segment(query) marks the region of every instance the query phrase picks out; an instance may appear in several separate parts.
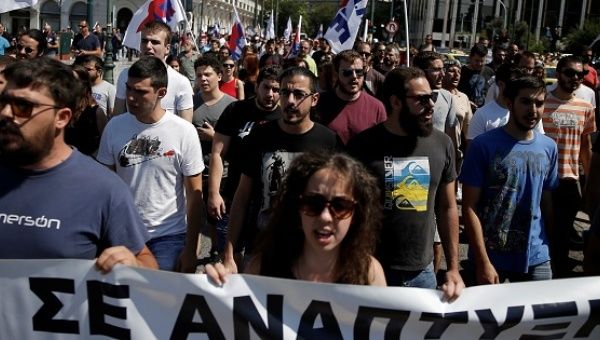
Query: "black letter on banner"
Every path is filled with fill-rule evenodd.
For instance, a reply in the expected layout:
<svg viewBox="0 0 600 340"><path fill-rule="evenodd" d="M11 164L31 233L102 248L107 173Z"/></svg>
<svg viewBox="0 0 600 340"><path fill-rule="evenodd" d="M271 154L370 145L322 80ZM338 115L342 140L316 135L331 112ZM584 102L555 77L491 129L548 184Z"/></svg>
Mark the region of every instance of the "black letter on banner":
<svg viewBox="0 0 600 340"><path fill-rule="evenodd" d="M190 333L206 333L211 340L216 339L225 339L224 335L220 329L219 325L211 311L208 304L203 296L190 294L187 294L182 304L182 306L171 334L171 339L184 339L188 337ZM198 312L203 322L201 323L192 322L196 311Z"/></svg>
<svg viewBox="0 0 600 340"><path fill-rule="evenodd" d="M104 315L108 315L120 319L127 320L127 311L125 307L120 307L104 303L103 296L106 296L117 299L129 299L129 286L125 285L115 285L98 281L87 281L87 289L89 309L90 330L90 334L95 335L102 335L120 339L131 339L130 330L105 323Z"/></svg>
<svg viewBox="0 0 600 340"><path fill-rule="evenodd" d="M298 339L343 339L339 325L334 315L329 302L321 301L312 301L311 303L303 314L301 318L297 336ZM320 314L323 327L318 329L313 328L316 319Z"/></svg>
<svg viewBox="0 0 600 340"><path fill-rule="evenodd" d="M250 339L250 325L262 339L283 339L283 295L267 295L267 309L268 323L269 327L267 328L254 304L249 296L235 297L233 303L234 327L234 339Z"/></svg>
<svg viewBox="0 0 600 340"><path fill-rule="evenodd" d="M517 325L521 320L524 313L524 306L512 306L507 308L507 315L505 321L502 326L499 325L491 310L490 309L478 310L475 311L479 319L481 324L484 329L484 333L481 335L480 339L495 339L500 333Z"/></svg>
<svg viewBox="0 0 600 340"><path fill-rule="evenodd" d="M600 300L589 300L590 307L590 311L588 319L583 326L579 329L575 335L575 337L589 337L589 336L595 327L600 326Z"/></svg>
<svg viewBox="0 0 600 340"><path fill-rule="evenodd" d="M410 311L406 311L368 307L359 307L354 327L354 339L369 339L370 327L375 318L383 318L390 319L386 327L384 338L385 340L398 339L400 338L401 332L406 322L410 315Z"/></svg>
<svg viewBox="0 0 600 340"><path fill-rule="evenodd" d="M571 316L577 316L578 312L576 303L573 301L568 302L555 303L541 304L536 304L532 305L534 320L553 318ZM534 326L532 330L543 331L549 331L567 328L570 324L570 322L560 322ZM566 332L561 332L559 333L554 333L541 336L542 335L523 334L520 339L558 339L563 338Z"/></svg>
<svg viewBox="0 0 600 340"><path fill-rule="evenodd" d="M422 313L420 320L423 321L429 321L434 322L425 336L426 339L440 339L442 335L445 331L451 324L456 323L466 324L468 321L468 314L467 310L462 312L446 313L447 314L437 313Z"/></svg>
<svg viewBox="0 0 600 340"><path fill-rule="evenodd" d="M43 304L32 319L33 327L33 331L60 333L79 334L79 328L78 321L72 320L57 320L51 319L62 309L63 303L51 292L58 292L71 294L75 294L75 289L74 280L70 279L52 278L29 278L30 290L36 294L41 300Z"/></svg>

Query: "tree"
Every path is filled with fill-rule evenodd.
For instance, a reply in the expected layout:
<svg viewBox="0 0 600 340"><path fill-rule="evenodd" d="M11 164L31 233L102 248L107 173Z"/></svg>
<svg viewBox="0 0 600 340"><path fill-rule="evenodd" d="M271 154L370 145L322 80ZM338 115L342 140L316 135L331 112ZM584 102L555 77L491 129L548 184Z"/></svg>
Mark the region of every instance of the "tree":
<svg viewBox="0 0 600 340"><path fill-rule="evenodd" d="M565 36L561 39L566 48L567 51L574 54L579 54L593 42L600 33L600 20L596 19L597 20L592 20L586 21L582 30L574 28ZM600 50L600 46L596 45L594 49L596 53Z"/></svg>

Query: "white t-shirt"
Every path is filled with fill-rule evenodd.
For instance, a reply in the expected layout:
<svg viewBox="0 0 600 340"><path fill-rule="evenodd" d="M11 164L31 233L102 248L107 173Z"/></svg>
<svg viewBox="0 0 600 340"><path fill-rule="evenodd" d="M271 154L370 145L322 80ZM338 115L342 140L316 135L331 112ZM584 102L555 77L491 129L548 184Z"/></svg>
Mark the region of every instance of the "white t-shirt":
<svg viewBox="0 0 600 340"><path fill-rule="evenodd" d="M115 165L117 174L128 184L133 194L136 205L145 224L153 238L168 235L185 233L187 228L184 177L200 174L205 169L200 143L196 130L192 124L166 110L165 115L156 123L146 124L139 121L130 113L119 115L110 120L103 133L97 158L99 162L110 166Z"/></svg>
<svg viewBox="0 0 600 340"><path fill-rule="evenodd" d="M109 113L109 109L112 110L114 109L114 105L116 93L116 89L114 85L104 80L100 84L92 86L92 94L95 99L97 103L104 111L107 115Z"/></svg>
<svg viewBox="0 0 600 340"><path fill-rule="evenodd" d="M482 107L476 110L470 122L469 128L467 132L467 140L471 140L484 133L491 130L505 125L509 119L509 110L500 106L497 101L493 101L486 104ZM544 132L543 127L541 121L536 125L535 130L543 134Z"/></svg>
<svg viewBox="0 0 600 340"><path fill-rule="evenodd" d="M193 91L189 79L176 71L167 65L168 79L167 93L161 100L161 106L166 110L174 112L180 112L184 110L193 108ZM116 98L122 99L126 99L126 82L128 78L129 67L121 71L117 83L117 89Z"/></svg>
<svg viewBox="0 0 600 340"><path fill-rule="evenodd" d="M585 85L581 84L573 93L575 97L586 101L590 103L595 108L596 108L596 104L595 95L594 91L592 89ZM548 85L546 88L548 93L551 92L557 88L558 84L554 83L555 84Z"/></svg>

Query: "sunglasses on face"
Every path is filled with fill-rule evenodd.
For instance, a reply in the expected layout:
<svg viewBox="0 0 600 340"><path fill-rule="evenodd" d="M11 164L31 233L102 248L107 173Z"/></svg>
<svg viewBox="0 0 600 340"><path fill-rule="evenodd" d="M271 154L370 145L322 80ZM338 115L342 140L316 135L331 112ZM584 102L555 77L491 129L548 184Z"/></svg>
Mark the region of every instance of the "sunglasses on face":
<svg viewBox="0 0 600 340"><path fill-rule="evenodd" d="M367 52L359 52L359 54L365 57L370 57L372 54L373 53Z"/></svg>
<svg viewBox="0 0 600 340"><path fill-rule="evenodd" d="M585 77L589 72L588 70L584 70L580 72L576 71L575 69L567 68L561 71L562 74L569 78L573 78L576 75L581 79Z"/></svg>
<svg viewBox="0 0 600 340"><path fill-rule="evenodd" d="M4 110L5 106L10 105L13 117L28 119L35 115L31 112L33 112L34 107L43 106L50 108L59 109L63 107L61 107L49 104L37 103L28 100L24 98L12 96L4 94L0 94L0 111ZM35 113L38 114L46 110L42 110Z"/></svg>
<svg viewBox="0 0 600 340"><path fill-rule="evenodd" d="M34 49L30 47L27 47L21 44L17 44L16 46L18 51L20 51L24 49L27 54L32 54L30 53L34 52Z"/></svg>
<svg viewBox="0 0 600 340"><path fill-rule="evenodd" d="M343 70L342 71L342 75L345 77L349 77L353 75L354 73L356 76L357 77L363 77L365 72L364 69L345 69Z"/></svg>
<svg viewBox="0 0 600 340"><path fill-rule="evenodd" d="M288 98L290 94L293 96L296 101L300 101L313 94L314 93L306 93L300 90L296 90L280 89L280 93L282 97Z"/></svg>
<svg viewBox="0 0 600 340"><path fill-rule="evenodd" d="M425 94L421 95L409 96L407 94L406 98L410 98L414 99L419 102L422 106L426 106L430 104L430 101L434 103L436 102L438 94L437 92L433 92L430 94Z"/></svg>
<svg viewBox="0 0 600 340"><path fill-rule="evenodd" d="M223 67L227 68L231 68L235 67L235 64L223 64Z"/></svg>
<svg viewBox="0 0 600 340"><path fill-rule="evenodd" d="M322 195L316 194L309 195L300 195L300 209L306 216L316 216L320 215L325 207L327 207L331 215L337 219L340 220L346 219L352 216L356 203L355 201L342 197L335 197L329 200Z"/></svg>

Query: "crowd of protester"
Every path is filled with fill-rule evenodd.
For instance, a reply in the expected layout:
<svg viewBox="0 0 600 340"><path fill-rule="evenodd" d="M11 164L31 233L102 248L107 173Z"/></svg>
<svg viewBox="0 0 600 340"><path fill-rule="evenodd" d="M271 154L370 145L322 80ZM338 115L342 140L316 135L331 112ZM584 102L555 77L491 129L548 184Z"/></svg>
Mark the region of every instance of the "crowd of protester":
<svg viewBox="0 0 600 340"><path fill-rule="evenodd" d="M23 30L0 58L0 258L93 258L104 271L118 263L183 272L196 272L202 228L210 229L211 262L203 268L216 283L223 284L229 274L238 272L319 282L440 288L449 300L459 296L464 286L572 277L569 250L575 246L585 247L585 272L600 275L600 217L596 212L600 198L600 142L592 142L598 116L596 102L600 81L591 63L593 51L558 57L531 53L510 42L491 46L483 39L471 47L467 64L437 52L429 34L420 48L407 51L394 43L357 41L353 49L334 54L327 39L302 40L297 55L291 55L291 45L281 39L269 40L251 39L235 61L225 40L215 37L198 47L191 37L174 38L168 25L154 20L141 30L140 59L119 74L116 87L102 79L104 41L82 20L78 38L72 43L73 65L57 61L51 28ZM591 229L582 236L573 226L580 209L591 217ZM469 244L469 262L459 264L459 235L463 228ZM32 228L40 215L62 228ZM546 68L554 67L556 82L547 86ZM462 203L463 226L459 225L458 203Z"/></svg>

